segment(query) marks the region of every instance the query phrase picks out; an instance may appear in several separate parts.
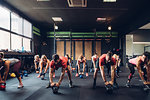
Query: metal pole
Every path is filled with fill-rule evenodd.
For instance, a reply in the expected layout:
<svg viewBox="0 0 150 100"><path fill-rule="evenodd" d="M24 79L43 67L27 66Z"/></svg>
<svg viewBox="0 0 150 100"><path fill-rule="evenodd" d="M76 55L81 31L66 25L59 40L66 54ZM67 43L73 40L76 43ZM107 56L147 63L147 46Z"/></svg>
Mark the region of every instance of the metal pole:
<svg viewBox="0 0 150 100"><path fill-rule="evenodd" d="M71 50L70 48L71 52L70 50L70 56L72 59L72 30L70 33L70 44Z"/></svg>
<svg viewBox="0 0 150 100"><path fill-rule="evenodd" d="M55 32L55 22L54 24L54 55L56 52L55 48L56 50L55 44L56 46L55 35L56 35Z"/></svg>

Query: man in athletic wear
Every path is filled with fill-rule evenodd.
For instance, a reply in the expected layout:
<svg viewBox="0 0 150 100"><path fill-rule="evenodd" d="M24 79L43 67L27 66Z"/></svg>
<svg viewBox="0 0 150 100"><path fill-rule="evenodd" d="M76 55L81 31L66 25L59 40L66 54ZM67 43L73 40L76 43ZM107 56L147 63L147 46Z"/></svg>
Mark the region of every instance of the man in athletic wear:
<svg viewBox="0 0 150 100"><path fill-rule="evenodd" d="M65 74L65 70L67 70L67 72L69 79L69 87L72 88L73 87L72 84L71 74L70 70L67 65L68 59L65 57L60 56L60 58L58 54L54 54L52 57L54 59L50 62L50 66L49 70L50 68L49 74L51 86L52 88L55 84L55 86L59 87L62 81ZM53 73L54 71L59 69L60 67L61 69L61 74L58 82L54 83L56 82L53 82Z"/></svg>
<svg viewBox="0 0 150 100"><path fill-rule="evenodd" d="M116 61L112 56L112 52L108 51L108 53L106 54L102 54L104 55L100 56L99 60L97 60L96 65L96 69L94 73L94 79L93 88L96 88L96 82L97 74L100 68L102 78L105 84L106 85L110 84L113 85L114 81L114 73L115 69ZM110 67L111 69L111 81L107 81L105 75L104 68L107 67L105 68Z"/></svg>

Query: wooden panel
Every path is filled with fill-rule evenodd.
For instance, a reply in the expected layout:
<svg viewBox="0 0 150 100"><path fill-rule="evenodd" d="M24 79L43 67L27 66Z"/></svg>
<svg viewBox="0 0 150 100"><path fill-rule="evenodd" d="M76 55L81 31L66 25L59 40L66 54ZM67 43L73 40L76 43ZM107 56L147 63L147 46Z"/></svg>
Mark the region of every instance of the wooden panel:
<svg viewBox="0 0 150 100"><path fill-rule="evenodd" d="M80 55L82 54L83 56L83 42L81 41L75 41L75 59L77 60Z"/></svg>
<svg viewBox="0 0 150 100"><path fill-rule="evenodd" d="M92 54L92 41L85 41L85 56L87 60L91 60Z"/></svg>
<svg viewBox="0 0 150 100"><path fill-rule="evenodd" d="M96 51L98 54L98 56L101 56L101 41L96 41Z"/></svg>
<svg viewBox="0 0 150 100"><path fill-rule="evenodd" d="M71 41L66 41L66 54L68 54L70 58L71 54L70 56L71 52L70 49L71 51L70 45L71 47L70 42ZM73 45L74 45L72 40L72 57L73 55Z"/></svg>
<svg viewBox="0 0 150 100"><path fill-rule="evenodd" d="M64 56L64 41L57 41L57 45L56 46L57 50L57 54L61 56Z"/></svg>

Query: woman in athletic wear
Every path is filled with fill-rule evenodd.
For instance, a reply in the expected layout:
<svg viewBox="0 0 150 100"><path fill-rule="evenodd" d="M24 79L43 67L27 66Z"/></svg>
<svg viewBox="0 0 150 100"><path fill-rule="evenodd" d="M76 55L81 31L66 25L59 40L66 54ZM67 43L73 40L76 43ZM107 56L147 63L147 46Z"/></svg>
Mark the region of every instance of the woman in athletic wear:
<svg viewBox="0 0 150 100"><path fill-rule="evenodd" d="M21 67L21 61L15 58L4 59L4 53L2 52L0 52L0 83L6 83L6 81L8 74L9 71L15 73L16 76L19 82L18 88L23 88L23 85L19 71Z"/></svg>
<svg viewBox="0 0 150 100"><path fill-rule="evenodd" d="M39 68L40 70L39 66L40 60L39 55L35 55L34 57L34 61L35 69L36 73L39 73Z"/></svg>
<svg viewBox="0 0 150 100"><path fill-rule="evenodd" d="M86 58L82 55L80 55L77 61L77 71L76 76L77 78L80 74L84 75L85 69L86 67L86 76L88 76L88 67L86 62ZM82 73L80 70L81 66L83 66L83 68Z"/></svg>
<svg viewBox="0 0 150 100"><path fill-rule="evenodd" d="M134 68L136 67L140 77L143 82L143 84L150 84L150 52L146 52L141 55L143 56L139 56L135 58L130 59L128 65L129 71L130 69L130 75L129 73L128 80L126 86L129 87L130 87L130 83L134 73L135 73L135 69Z"/></svg>

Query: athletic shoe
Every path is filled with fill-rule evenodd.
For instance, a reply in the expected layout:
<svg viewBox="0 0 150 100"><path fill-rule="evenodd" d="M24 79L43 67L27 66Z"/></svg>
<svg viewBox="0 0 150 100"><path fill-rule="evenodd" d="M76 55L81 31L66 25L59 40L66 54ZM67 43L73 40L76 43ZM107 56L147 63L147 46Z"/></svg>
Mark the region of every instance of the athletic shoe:
<svg viewBox="0 0 150 100"><path fill-rule="evenodd" d="M50 82L46 87L47 88L51 88Z"/></svg>
<svg viewBox="0 0 150 100"><path fill-rule="evenodd" d="M75 76L78 77L79 75L77 72Z"/></svg>
<svg viewBox="0 0 150 100"><path fill-rule="evenodd" d="M88 77L88 73L86 73L86 77Z"/></svg>
<svg viewBox="0 0 150 100"><path fill-rule="evenodd" d="M55 78L55 72L53 75L53 78Z"/></svg>
<svg viewBox="0 0 150 100"><path fill-rule="evenodd" d="M18 87L18 89L25 87L24 86L19 84Z"/></svg>
<svg viewBox="0 0 150 100"><path fill-rule="evenodd" d="M96 81L94 81L93 84L93 89L96 89Z"/></svg>
<svg viewBox="0 0 150 100"><path fill-rule="evenodd" d="M73 88L72 82L73 81L69 82L69 87L72 88Z"/></svg>
<svg viewBox="0 0 150 100"><path fill-rule="evenodd" d="M129 87L127 88L131 87L130 82L127 82L126 85L126 87Z"/></svg>

